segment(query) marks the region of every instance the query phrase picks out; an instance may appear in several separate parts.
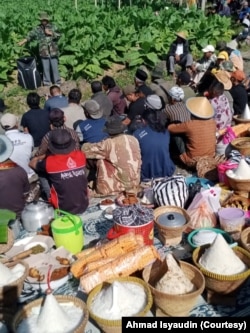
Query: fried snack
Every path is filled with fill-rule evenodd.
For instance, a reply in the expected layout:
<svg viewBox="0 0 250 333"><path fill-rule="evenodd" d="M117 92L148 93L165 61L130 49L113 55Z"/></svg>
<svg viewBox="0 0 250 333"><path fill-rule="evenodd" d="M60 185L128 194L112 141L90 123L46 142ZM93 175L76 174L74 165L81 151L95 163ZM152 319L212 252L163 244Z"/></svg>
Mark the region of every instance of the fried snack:
<svg viewBox="0 0 250 333"><path fill-rule="evenodd" d="M80 279L80 284L83 290L88 293L97 285L110 279L118 277L126 277L139 270L141 270L156 259L160 260L160 256L156 248L152 245L145 245L135 250L120 256L108 263L89 273L83 275Z"/></svg>
<svg viewBox="0 0 250 333"><path fill-rule="evenodd" d="M28 275L33 278L37 278L41 275L40 274L39 270L33 267L32 266L29 270L29 271Z"/></svg>
<svg viewBox="0 0 250 333"><path fill-rule="evenodd" d="M62 278L66 276L69 272L69 267L63 267L55 269L54 269L51 275L50 280L51 281L57 280Z"/></svg>
<svg viewBox="0 0 250 333"><path fill-rule="evenodd" d="M105 199L101 201L100 204L101 205L110 205L114 204L114 201L111 199Z"/></svg>
<svg viewBox="0 0 250 333"><path fill-rule="evenodd" d="M94 251L88 252L88 254L84 256L80 255L79 259L72 263L70 270L74 277L78 278L83 275L84 270L86 265L91 262L97 261L101 259L112 258L117 257L121 255L134 250L135 249L144 245L144 240L142 235L137 235L132 232L121 236L106 243L94 249ZM81 252L85 252L85 250Z"/></svg>
<svg viewBox="0 0 250 333"><path fill-rule="evenodd" d="M70 263L69 259L65 258L64 258L57 256L56 258L57 262L58 260L60 264L63 265L70 265Z"/></svg>
<svg viewBox="0 0 250 333"><path fill-rule="evenodd" d="M232 208L239 208L245 211L248 211L250 208L250 201L249 199L242 196L234 195L233 195L227 200L226 200L222 206L225 208L231 207Z"/></svg>

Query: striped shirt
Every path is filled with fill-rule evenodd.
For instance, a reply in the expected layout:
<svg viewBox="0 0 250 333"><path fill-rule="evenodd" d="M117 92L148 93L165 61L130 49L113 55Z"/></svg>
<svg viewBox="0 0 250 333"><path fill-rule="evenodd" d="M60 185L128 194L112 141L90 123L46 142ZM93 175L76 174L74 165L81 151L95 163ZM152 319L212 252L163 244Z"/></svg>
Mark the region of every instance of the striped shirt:
<svg viewBox="0 0 250 333"><path fill-rule="evenodd" d="M167 104L165 108L168 121L171 122L176 121L185 122L190 120L191 119L191 115L189 111L187 109L185 105L185 102L181 101L180 102L176 102L173 104Z"/></svg>
<svg viewBox="0 0 250 333"><path fill-rule="evenodd" d="M35 152L35 156L39 156L47 153L48 151L49 136L51 132L53 129L52 130L46 133L41 142L41 144L38 149L36 153ZM74 129L69 128L64 125L60 127L62 129L66 129L70 134L72 138L76 143L74 150L79 150L80 148L80 144L79 139L77 134Z"/></svg>

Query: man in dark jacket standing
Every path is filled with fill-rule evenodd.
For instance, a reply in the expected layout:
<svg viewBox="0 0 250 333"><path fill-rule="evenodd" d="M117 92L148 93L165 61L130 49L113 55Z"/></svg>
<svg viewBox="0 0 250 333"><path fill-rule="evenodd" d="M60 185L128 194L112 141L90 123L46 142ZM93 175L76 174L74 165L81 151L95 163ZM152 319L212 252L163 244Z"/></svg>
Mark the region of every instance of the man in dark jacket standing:
<svg viewBox="0 0 250 333"><path fill-rule="evenodd" d="M167 69L169 74L174 76L175 78L175 67L174 69L175 64L177 64L182 67L182 70L186 70L186 69L191 67L193 63L193 59L192 55L190 51L189 43L187 39L187 35L186 33L181 31L176 33L177 38L174 41L170 46L169 53L168 51L167 58Z"/></svg>

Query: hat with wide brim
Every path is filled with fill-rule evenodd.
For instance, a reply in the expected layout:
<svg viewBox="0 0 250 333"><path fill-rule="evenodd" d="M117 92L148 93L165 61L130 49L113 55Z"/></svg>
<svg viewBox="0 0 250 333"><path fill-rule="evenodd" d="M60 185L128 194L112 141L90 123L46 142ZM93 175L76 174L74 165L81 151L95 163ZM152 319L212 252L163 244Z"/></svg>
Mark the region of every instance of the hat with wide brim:
<svg viewBox="0 0 250 333"><path fill-rule="evenodd" d="M232 82L230 78L230 74L227 71L223 70L219 70L218 72L214 73L214 75L218 81L222 83L223 85L225 90L230 90L232 87Z"/></svg>
<svg viewBox="0 0 250 333"><path fill-rule="evenodd" d="M45 20L50 21L50 18L48 14L49 13L43 12L39 14L39 19L40 21Z"/></svg>
<svg viewBox="0 0 250 333"><path fill-rule="evenodd" d="M12 142L6 135L2 134L0 134L0 162L3 162L9 159L13 151L14 147Z"/></svg>
<svg viewBox="0 0 250 333"><path fill-rule="evenodd" d="M187 39L187 33L183 31L179 31L181 32L177 32L176 35L177 36L185 40Z"/></svg>
<svg viewBox="0 0 250 333"><path fill-rule="evenodd" d="M55 129L51 131L49 135L49 139L48 148L52 154L67 154L74 150L76 143L71 136L69 132L65 129Z"/></svg>
<svg viewBox="0 0 250 333"><path fill-rule="evenodd" d="M116 116L112 116L114 117L110 117L106 122L103 131L111 135L117 135L123 133L127 128L128 127L124 124L122 122L121 118Z"/></svg>
<svg viewBox="0 0 250 333"><path fill-rule="evenodd" d="M186 107L191 114L196 117L202 119L209 119L213 117L214 115L214 111L213 107L209 101L206 97L190 97L192 98L188 98L186 102Z"/></svg>

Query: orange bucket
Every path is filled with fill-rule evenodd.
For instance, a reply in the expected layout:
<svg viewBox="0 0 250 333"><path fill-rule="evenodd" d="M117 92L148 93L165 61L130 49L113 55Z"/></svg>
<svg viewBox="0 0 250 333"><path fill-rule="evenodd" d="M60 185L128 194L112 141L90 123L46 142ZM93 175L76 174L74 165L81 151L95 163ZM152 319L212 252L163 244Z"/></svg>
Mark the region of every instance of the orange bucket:
<svg viewBox="0 0 250 333"><path fill-rule="evenodd" d="M131 225L129 226L120 224L116 222L115 222L113 227L108 231L107 236L108 239L111 240L120 236L127 233L131 232L131 231L135 233L135 234L139 234L143 236L144 241L145 245L153 245L154 237L154 220L151 221L142 225L133 226Z"/></svg>

